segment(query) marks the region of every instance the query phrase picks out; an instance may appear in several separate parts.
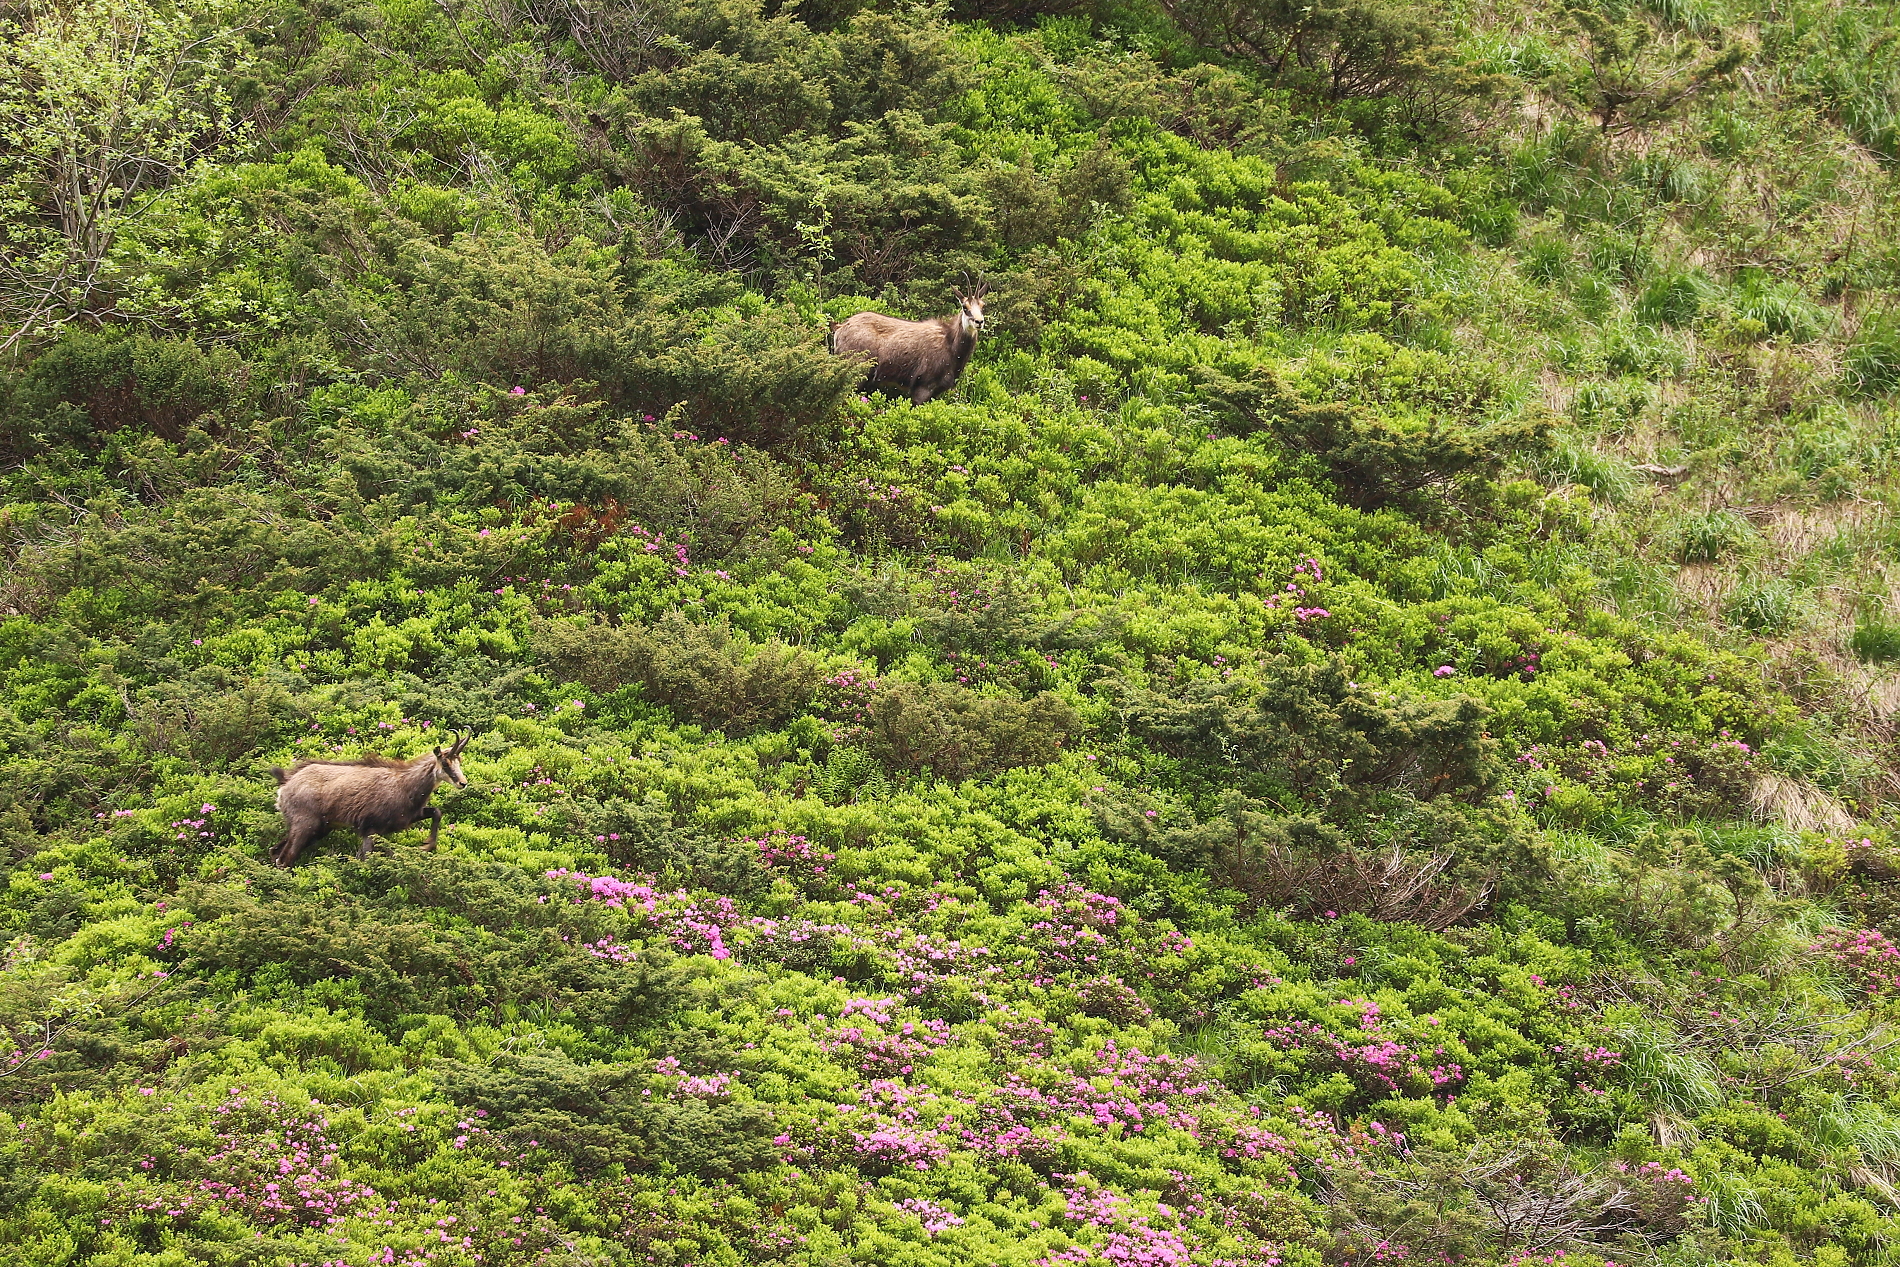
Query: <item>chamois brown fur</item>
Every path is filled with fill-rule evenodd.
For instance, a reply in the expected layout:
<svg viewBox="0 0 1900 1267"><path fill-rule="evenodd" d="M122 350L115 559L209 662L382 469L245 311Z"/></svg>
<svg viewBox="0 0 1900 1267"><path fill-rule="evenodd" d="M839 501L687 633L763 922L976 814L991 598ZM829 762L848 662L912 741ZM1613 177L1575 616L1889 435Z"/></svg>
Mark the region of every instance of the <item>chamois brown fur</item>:
<svg viewBox="0 0 1900 1267"><path fill-rule="evenodd" d="M441 811L427 803L436 786L446 778L460 788L467 785L459 757L470 736L462 736L446 751L440 747L404 762L371 753L348 761L300 759L288 771L273 767L271 772L280 785L275 802L286 819L286 838L272 858L279 867L292 865L303 847L334 826L346 826L358 833L360 858L368 857L371 837L401 830L428 818L432 821L427 847L435 848L442 819Z"/></svg>
<svg viewBox="0 0 1900 1267"><path fill-rule="evenodd" d="M913 404L920 405L952 388L969 360L984 320L984 303L980 294L961 296L957 313L925 321L910 321L874 312L859 313L834 328L829 347L835 355L855 357L869 362L867 383L870 387L909 395Z"/></svg>

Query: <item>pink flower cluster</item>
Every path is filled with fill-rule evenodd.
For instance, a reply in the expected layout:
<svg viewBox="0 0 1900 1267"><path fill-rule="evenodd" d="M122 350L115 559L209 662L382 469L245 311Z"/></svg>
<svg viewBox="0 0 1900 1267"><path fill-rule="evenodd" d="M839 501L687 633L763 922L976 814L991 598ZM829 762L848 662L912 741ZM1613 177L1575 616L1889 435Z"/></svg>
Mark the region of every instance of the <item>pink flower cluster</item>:
<svg viewBox="0 0 1900 1267"><path fill-rule="evenodd" d="M912 1169L922 1171L948 1157L948 1152L937 1133L899 1125L880 1125L869 1131L850 1131L851 1153L855 1161L882 1170Z"/></svg>
<svg viewBox="0 0 1900 1267"><path fill-rule="evenodd" d="M1296 564L1282 593L1270 596L1265 600L1267 606L1278 608L1289 602L1297 622L1301 624L1331 617L1331 612L1322 606L1305 604L1304 600L1309 596L1305 583L1319 584L1324 580L1323 571L1317 560L1309 557Z"/></svg>
<svg viewBox="0 0 1900 1267"><path fill-rule="evenodd" d="M187 817L173 821L168 825L176 831L175 839L181 841L193 838L194 832L197 839L212 839L216 833L207 829L210 816L218 809L214 804L206 803L201 806L198 817Z"/></svg>
<svg viewBox="0 0 1900 1267"><path fill-rule="evenodd" d="M1844 969L1860 988L1869 994L1879 995L1900 990L1900 948L1879 931L1868 929L1858 930L1830 929L1811 948Z"/></svg>
<svg viewBox="0 0 1900 1267"><path fill-rule="evenodd" d="M910 1198L897 1203L897 1208L918 1218L927 1234L934 1237L943 1232L964 1224L965 1220L951 1213L941 1205L923 1198Z"/></svg>
<svg viewBox="0 0 1900 1267"><path fill-rule="evenodd" d="M1031 1074L1007 1073L979 1102L979 1122L961 1132L965 1145L993 1157L1037 1156L1049 1150L1048 1136L1038 1127L1060 1129L1076 1118L1084 1118L1105 1129L1117 1126L1136 1134L1151 1126L1167 1126L1195 1133L1202 1122L1192 1106L1213 1101L1220 1089L1191 1057L1149 1056L1136 1049L1123 1050L1112 1041L1097 1051L1091 1061L1072 1073L1040 1068Z"/></svg>
<svg viewBox="0 0 1900 1267"><path fill-rule="evenodd" d="M787 868L810 867L813 875L824 875L836 858L835 853L814 847L806 836L788 832L782 829L774 829L763 836L746 841L758 847L761 861L767 865Z"/></svg>
<svg viewBox="0 0 1900 1267"><path fill-rule="evenodd" d="M881 687L880 679L855 669L845 669L821 682L813 703L818 711L838 724L833 728L832 737L835 742L850 744L863 736L869 724L869 710L873 699Z"/></svg>
<svg viewBox="0 0 1900 1267"><path fill-rule="evenodd" d="M948 1022L936 1018L919 1022L894 1020L895 998L848 1000L841 1012L838 1025L819 1042L827 1053L843 1055L859 1072L883 1079L912 1074L917 1063L952 1041ZM855 1013L865 1024L847 1023Z"/></svg>
<svg viewBox="0 0 1900 1267"><path fill-rule="evenodd" d="M321 1117L300 1117L278 1100L267 1096L253 1100L236 1092L213 1110L219 1121L218 1148L205 1158L220 1177L201 1179L197 1191L224 1209L262 1223L295 1223L313 1226L333 1226L352 1216L381 1211L374 1188L339 1176L338 1146L327 1138L328 1121ZM184 1213L192 1198L176 1200L166 1213Z"/></svg>
<svg viewBox="0 0 1900 1267"><path fill-rule="evenodd" d="M1132 918L1116 898L1090 891L1073 882L1064 882L1054 888L1039 891L1033 905L1044 916L1029 925L1028 931L1046 968L1096 965L1110 940L1105 931L1127 926Z"/></svg>
<svg viewBox="0 0 1900 1267"><path fill-rule="evenodd" d="M637 958L638 952L636 948L621 945L610 938L603 938L596 942L582 944L581 948L594 957L621 963L629 962Z"/></svg>
<svg viewBox="0 0 1900 1267"><path fill-rule="evenodd" d="M680 1100L691 1098L716 1099L727 1097L734 1074L728 1072L705 1075L692 1075L684 1073L677 1058L668 1056L656 1062L656 1071L659 1075L680 1079L667 1093L667 1099Z"/></svg>
<svg viewBox="0 0 1900 1267"><path fill-rule="evenodd" d="M1427 1054L1385 1031L1378 1005L1367 999L1346 999L1336 1004L1359 1012L1358 1028L1366 1036L1361 1042L1338 1036L1311 1022L1297 1021L1265 1029L1264 1038L1288 1050L1307 1050L1329 1060L1367 1091L1397 1094L1426 1087L1439 1091L1462 1082L1465 1076L1461 1064L1441 1059L1428 1063L1427 1057L1445 1057L1445 1048L1436 1045Z"/></svg>
<svg viewBox="0 0 1900 1267"><path fill-rule="evenodd" d="M1149 1216L1127 1212L1128 1200L1109 1190L1084 1186L1092 1181L1086 1171L1070 1177L1072 1182L1061 1190L1065 1201L1064 1218L1077 1225L1077 1230L1096 1229L1090 1243L1052 1254L1044 1263L1086 1263L1097 1261L1120 1267L1190 1267L1192 1249L1174 1228L1156 1226ZM1171 1214L1164 1205L1156 1213L1165 1217Z"/></svg>
<svg viewBox="0 0 1900 1267"><path fill-rule="evenodd" d="M731 899L722 897L696 901L682 890L663 894L645 882L624 880L605 875L591 877L579 872L559 869L545 872L548 879L573 881L580 886L583 896L572 899L578 903L592 898L612 908L645 912L648 925L667 935L677 949L692 953L705 953L718 960L731 957L723 935L739 920ZM593 951L599 954L599 943L594 943Z"/></svg>

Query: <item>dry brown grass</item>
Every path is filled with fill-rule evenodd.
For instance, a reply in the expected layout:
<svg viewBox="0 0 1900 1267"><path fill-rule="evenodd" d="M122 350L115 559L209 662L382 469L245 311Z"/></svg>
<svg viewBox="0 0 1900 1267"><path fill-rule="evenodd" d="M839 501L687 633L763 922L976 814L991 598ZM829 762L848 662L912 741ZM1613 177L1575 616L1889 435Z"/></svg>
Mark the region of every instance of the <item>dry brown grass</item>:
<svg viewBox="0 0 1900 1267"><path fill-rule="evenodd" d="M1721 611L1738 584L1738 577L1732 569L1720 564L1683 564L1677 572L1673 581L1684 613L1693 613L1704 621L1713 622L1719 620Z"/></svg>
<svg viewBox="0 0 1900 1267"><path fill-rule="evenodd" d="M1780 504L1765 508L1759 518L1751 511L1750 517L1779 552L1790 558L1806 554L1821 544L1843 533L1861 535L1868 529L1883 526L1888 516L1887 508L1880 502L1856 499L1808 507Z"/></svg>
<svg viewBox="0 0 1900 1267"><path fill-rule="evenodd" d="M1844 832L1855 826L1855 820L1839 800L1822 790L1798 780L1771 773L1764 773L1757 778L1751 794L1751 804L1756 817L1763 822L1774 821L1796 832Z"/></svg>

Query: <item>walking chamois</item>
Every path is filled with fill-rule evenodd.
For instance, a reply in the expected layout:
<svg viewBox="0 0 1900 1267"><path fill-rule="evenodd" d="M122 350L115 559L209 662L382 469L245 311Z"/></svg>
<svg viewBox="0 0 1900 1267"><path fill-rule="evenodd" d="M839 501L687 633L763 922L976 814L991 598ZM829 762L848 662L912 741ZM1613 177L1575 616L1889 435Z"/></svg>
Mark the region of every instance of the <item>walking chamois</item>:
<svg viewBox="0 0 1900 1267"><path fill-rule="evenodd" d="M856 357L868 363L868 387L908 394L913 404L920 405L952 388L969 360L984 321L984 292L980 286L974 293L959 295L959 312L930 320L910 321L874 312L860 312L833 328L828 345L834 355Z"/></svg>
<svg viewBox="0 0 1900 1267"><path fill-rule="evenodd" d="M294 863L301 849L333 826L347 826L359 835L358 859L368 858L371 836L391 834L428 818L432 821L427 848L434 850L442 819L441 811L427 803L435 788L443 780L467 787L459 756L472 735L457 737L447 751L440 747L404 762L371 754L351 761L298 760L289 770L271 768L280 786L275 803L286 819L286 838L273 856L274 864L285 868Z"/></svg>

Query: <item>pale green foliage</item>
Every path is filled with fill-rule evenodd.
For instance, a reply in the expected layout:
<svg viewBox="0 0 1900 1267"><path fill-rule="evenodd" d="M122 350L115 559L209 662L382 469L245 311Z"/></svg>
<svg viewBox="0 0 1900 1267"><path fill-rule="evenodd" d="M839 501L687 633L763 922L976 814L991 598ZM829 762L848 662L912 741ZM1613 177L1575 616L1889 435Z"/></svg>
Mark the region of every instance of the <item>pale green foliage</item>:
<svg viewBox="0 0 1900 1267"><path fill-rule="evenodd" d="M98 319L138 306L134 281L116 272L112 253L126 227L140 218L172 184L240 138L244 130L231 108L229 84L243 60L233 19L134 0L30 0L12 21L0 23L0 261L0 310L7 324L0 349L78 318Z"/></svg>

